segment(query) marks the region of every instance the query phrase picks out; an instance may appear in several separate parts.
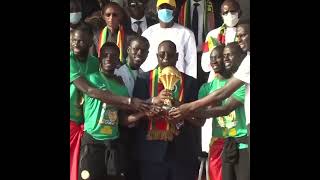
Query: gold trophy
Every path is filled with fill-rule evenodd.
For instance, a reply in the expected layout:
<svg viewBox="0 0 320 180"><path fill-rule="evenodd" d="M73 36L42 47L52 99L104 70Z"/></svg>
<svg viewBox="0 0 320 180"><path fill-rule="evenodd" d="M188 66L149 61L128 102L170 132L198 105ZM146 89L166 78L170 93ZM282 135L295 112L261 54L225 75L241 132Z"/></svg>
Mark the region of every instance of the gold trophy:
<svg viewBox="0 0 320 180"><path fill-rule="evenodd" d="M168 90L173 91L176 83L180 80L181 80L181 74L175 67L171 66L166 66L168 67L163 68L160 75L159 79L160 81L163 85L166 90ZM168 111L172 108L172 104L171 100L172 98L170 99L165 99L164 101L164 105L162 108L167 111Z"/></svg>

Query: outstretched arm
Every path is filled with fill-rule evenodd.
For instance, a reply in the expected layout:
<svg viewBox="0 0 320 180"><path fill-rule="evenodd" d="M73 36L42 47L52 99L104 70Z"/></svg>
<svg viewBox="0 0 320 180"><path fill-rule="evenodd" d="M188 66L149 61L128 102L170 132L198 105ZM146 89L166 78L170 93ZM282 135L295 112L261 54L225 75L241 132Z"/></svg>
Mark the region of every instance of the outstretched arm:
<svg viewBox="0 0 320 180"><path fill-rule="evenodd" d="M218 101L221 101L227 98L233 93L240 87L244 84L244 82L240 80L233 77L229 79L227 84L223 87L217 90L205 97L199 100L190 103L192 104L192 105L190 110L193 111L199 108L207 106Z"/></svg>
<svg viewBox="0 0 320 180"><path fill-rule="evenodd" d="M191 113L200 108L207 106L211 104L214 104L227 98L228 97L240 87L244 84L244 82L235 78L236 77L231 77L233 78L230 78L227 84L223 87L213 92L207 96L203 98L193 102L184 104L180 106L178 108L182 116L185 116Z"/></svg>
<svg viewBox="0 0 320 180"><path fill-rule="evenodd" d="M137 98L130 98L122 96L113 95L110 91L105 91L92 87L86 79L82 77L80 77L73 81L73 82L76 87L81 91L91 97L94 98L98 99L105 103L117 106L121 108L134 110L143 111L148 110L148 104L144 101L141 100Z"/></svg>
<svg viewBox="0 0 320 180"><path fill-rule="evenodd" d="M203 126L206 120L205 118L191 117L187 118L185 120L194 126L199 127Z"/></svg>
<svg viewBox="0 0 320 180"><path fill-rule="evenodd" d="M199 126L203 126L204 122L205 124L205 119L208 118L214 117L225 116L229 114L238 107L242 105L243 105L243 103L233 97L231 97L229 101L225 105L221 106L207 107L200 109L196 110L191 114L190 115L185 117L181 112L179 109L174 110L169 113L170 117L174 119L179 119L177 120L184 118L194 125Z"/></svg>
<svg viewBox="0 0 320 180"><path fill-rule="evenodd" d="M232 98L227 102L228 103L222 106L219 106L207 108L197 110L193 113L195 117L202 118L209 118L214 117L225 116L229 114L238 107L242 105L243 103L233 98Z"/></svg>

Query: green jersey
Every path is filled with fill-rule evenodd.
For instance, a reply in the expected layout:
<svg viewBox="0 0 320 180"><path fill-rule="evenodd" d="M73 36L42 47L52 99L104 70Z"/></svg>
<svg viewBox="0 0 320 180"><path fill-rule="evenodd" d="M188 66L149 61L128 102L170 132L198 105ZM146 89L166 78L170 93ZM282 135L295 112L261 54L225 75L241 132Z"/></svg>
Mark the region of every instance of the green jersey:
<svg viewBox="0 0 320 180"><path fill-rule="evenodd" d="M99 64L98 59L93 56L88 56L87 60L85 62L81 62L77 60L73 52L71 50L70 55L70 120L72 120L79 124L83 122L83 118L82 103L82 98L83 98L82 94L76 87L72 82L81 76L84 77L88 74L95 72L97 72L99 68Z"/></svg>
<svg viewBox="0 0 320 180"><path fill-rule="evenodd" d="M241 106L232 111L229 115L220 117L217 117L213 118L212 127L212 137L218 137L222 138L231 137L241 137L247 135L246 121L245 116L244 106L242 104ZM216 78L214 80L201 86L200 90L199 91L198 98L200 99L208 95L212 92L222 87L227 83L228 79L223 79L223 80ZM232 98L236 99L242 103L244 102L245 94L245 85L243 85L236 91L232 94ZM225 105L229 100L229 98L222 102L222 105Z"/></svg>
<svg viewBox="0 0 320 180"><path fill-rule="evenodd" d="M98 140L115 139L119 136L119 131L118 127L119 123L118 113L118 109L115 107L102 102L100 100L84 95L84 130L88 133L94 138ZM108 90L116 95L123 96L129 96L127 88L114 79L108 78L100 72L96 72L87 76L87 78L93 86L99 89L104 90Z"/></svg>

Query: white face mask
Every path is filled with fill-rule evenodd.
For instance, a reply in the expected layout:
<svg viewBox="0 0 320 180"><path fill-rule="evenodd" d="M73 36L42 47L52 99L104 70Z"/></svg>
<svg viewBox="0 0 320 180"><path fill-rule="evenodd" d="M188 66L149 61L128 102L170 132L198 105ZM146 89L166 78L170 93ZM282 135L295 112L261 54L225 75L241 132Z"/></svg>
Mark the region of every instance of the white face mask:
<svg viewBox="0 0 320 180"><path fill-rule="evenodd" d="M237 12L233 14L232 15L230 11L227 15L222 15L224 22L228 27L234 27L239 21L238 12Z"/></svg>
<svg viewBox="0 0 320 180"><path fill-rule="evenodd" d="M81 12L78 12L74 13L70 13L70 23L73 24L78 24L82 16L82 13Z"/></svg>

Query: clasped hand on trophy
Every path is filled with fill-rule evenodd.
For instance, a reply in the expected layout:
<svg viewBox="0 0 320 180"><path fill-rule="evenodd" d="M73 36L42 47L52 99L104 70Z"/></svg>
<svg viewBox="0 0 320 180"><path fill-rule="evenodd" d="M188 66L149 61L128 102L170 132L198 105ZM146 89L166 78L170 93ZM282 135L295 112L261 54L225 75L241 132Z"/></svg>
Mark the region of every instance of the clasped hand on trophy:
<svg viewBox="0 0 320 180"><path fill-rule="evenodd" d="M158 96L152 98L152 104L147 115L150 117L160 117L170 120L168 119L172 119L173 118L169 117L169 112L173 107L174 109L175 102L172 97L172 92L169 90L163 89L159 94Z"/></svg>

